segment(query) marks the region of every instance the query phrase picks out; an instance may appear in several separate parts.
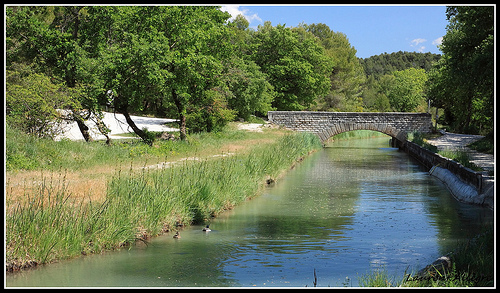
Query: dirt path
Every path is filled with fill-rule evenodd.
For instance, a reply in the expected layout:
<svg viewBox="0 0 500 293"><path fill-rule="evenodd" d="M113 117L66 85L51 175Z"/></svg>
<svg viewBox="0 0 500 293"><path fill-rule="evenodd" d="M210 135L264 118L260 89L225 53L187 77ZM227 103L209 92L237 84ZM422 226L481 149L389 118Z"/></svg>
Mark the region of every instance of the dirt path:
<svg viewBox="0 0 500 293"><path fill-rule="evenodd" d="M483 136L477 135L457 134L455 133L443 132L443 135L437 138L427 140L427 142L435 146L440 150L462 150L468 152L471 158L471 162L484 169L487 171L494 171L494 156L490 154L486 154L478 152L467 147L467 145L476 141L484 137Z"/></svg>
<svg viewBox="0 0 500 293"><path fill-rule="evenodd" d="M245 139L240 141L228 142L222 145L218 150L216 149L202 156L198 156L186 155L186 157L174 159L170 161L163 161L145 166L137 163L120 165L93 166L88 169L74 171L74 170L51 171L47 170L25 171L14 171L6 173L6 187L7 202L12 203L21 202L27 199L27 195L36 193L43 186L53 186L58 190L63 188L70 193L73 199L80 199L86 202L90 201L97 202L103 201L106 197L107 185L110 179L117 174L118 170L128 173L131 168L134 170L167 168L185 161L198 160L228 156L247 151L257 145L269 143L272 141L269 138L263 137L259 138ZM257 131L261 130L261 124L246 124L240 123L237 128L249 131ZM241 128L240 125L246 125Z"/></svg>

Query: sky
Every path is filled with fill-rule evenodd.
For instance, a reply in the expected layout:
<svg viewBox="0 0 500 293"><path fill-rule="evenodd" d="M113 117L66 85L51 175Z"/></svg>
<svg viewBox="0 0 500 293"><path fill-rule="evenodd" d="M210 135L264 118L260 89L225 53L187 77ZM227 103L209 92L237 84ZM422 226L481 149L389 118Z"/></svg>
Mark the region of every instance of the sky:
<svg viewBox="0 0 500 293"><path fill-rule="evenodd" d="M266 21L270 21L273 26L280 24L293 28L303 22L307 24L323 23L329 26L332 31L344 33L353 47L357 50L357 57L366 58L376 55L401 51L414 52L428 52L442 54L438 47L447 30L446 5L407 6L368 6L364 5L338 6L300 5L296 6L284 5L274 5L270 6L260 5L237 6L233 5L223 5L221 10L229 12L234 19L240 13L248 20L251 28L255 29Z"/></svg>

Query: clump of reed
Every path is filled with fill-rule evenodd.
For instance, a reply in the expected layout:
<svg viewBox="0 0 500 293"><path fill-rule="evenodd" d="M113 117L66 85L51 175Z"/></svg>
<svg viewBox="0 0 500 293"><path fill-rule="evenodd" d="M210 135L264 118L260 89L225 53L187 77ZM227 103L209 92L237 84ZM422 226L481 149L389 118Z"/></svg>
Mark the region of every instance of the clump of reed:
<svg viewBox="0 0 500 293"><path fill-rule="evenodd" d="M41 264L82 254L93 253L116 248L174 229L180 224L187 224L204 221L258 193L259 189L268 177L275 178L286 169L313 150L322 147L319 140L314 134L294 133L281 137L274 142L253 148L250 152L237 155L206 159L202 161L186 161L182 164L158 170L142 169L118 170L108 184L106 200L99 202L86 202L73 200L64 180L56 185L51 184L48 178L43 179L40 187L25 195L26 201L13 203L7 202L6 212L6 257L8 270L16 270L28 263Z"/></svg>

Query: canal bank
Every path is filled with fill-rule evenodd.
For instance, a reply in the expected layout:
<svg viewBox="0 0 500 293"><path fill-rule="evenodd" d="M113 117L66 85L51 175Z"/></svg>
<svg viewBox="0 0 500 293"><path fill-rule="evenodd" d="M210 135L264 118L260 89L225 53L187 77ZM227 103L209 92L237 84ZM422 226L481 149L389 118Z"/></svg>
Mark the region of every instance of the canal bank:
<svg viewBox="0 0 500 293"><path fill-rule="evenodd" d="M202 224L182 228L180 239L173 238L174 231L149 239L147 245L141 243L115 252L81 257L8 276L7 285L15 287L19 286L144 287L219 287L302 287L309 286L326 287L359 286L358 276L384 267L390 275L400 276L402 272L416 270L454 249L456 243L480 230L481 222L491 223L491 210L464 204L453 199L445 187L405 153L387 146L387 137L373 139L337 141L307 157L273 184L265 187L260 195L242 203ZM212 232L206 233L201 230L209 223ZM234 160L233 155L223 160ZM237 160L238 165L245 162Z"/></svg>
<svg viewBox="0 0 500 293"><path fill-rule="evenodd" d="M429 174L437 178L442 181L457 200L467 203L481 205L493 209L494 207L494 176L490 176L483 172L478 172L464 166L459 163L440 155L407 140L400 148L416 159L429 170ZM449 140L448 149L454 149L461 147L465 147L464 143L464 139Z"/></svg>
<svg viewBox="0 0 500 293"><path fill-rule="evenodd" d="M131 164L129 172L118 169L106 187L106 199L99 202L92 201L86 202L79 198L73 198L64 181L56 184L51 179L44 179L39 189L27 190L24 195L32 200L28 202L13 202L11 193L11 189L7 187L6 226L6 271L11 272L74 257L99 253L130 245L138 240L144 241L168 231L177 230L182 226L192 223L201 222L235 206L256 195L270 178L275 179L284 171L288 169L312 151L322 146L314 135L294 133L279 137L274 141L257 146L246 152L214 159L208 158L202 161L186 160L174 168L155 169L149 168L133 169Z"/></svg>

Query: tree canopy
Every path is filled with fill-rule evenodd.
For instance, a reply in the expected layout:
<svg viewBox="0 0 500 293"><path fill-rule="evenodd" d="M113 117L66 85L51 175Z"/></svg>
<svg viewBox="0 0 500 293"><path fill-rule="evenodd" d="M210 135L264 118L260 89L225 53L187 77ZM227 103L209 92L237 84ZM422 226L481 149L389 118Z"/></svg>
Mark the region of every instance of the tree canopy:
<svg viewBox="0 0 500 293"><path fill-rule="evenodd" d="M234 119L250 119L252 115L265 117L270 110L373 111L421 111L429 98L436 107L445 108L445 122L461 130L477 132L493 128L493 13L491 7L448 7L447 14L450 23L442 46L443 56L427 53L404 52L386 53L362 59L356 57L356 49L350 44L347 36L321 23L303 24L293 27L266 22L255 29L249 27L248 21L241 15L229 22L230 15L214 6L6 6L7 123L29 132L50 127L49 119L69 119L76 121L86 141L92 140L85 122L93 113L97 118L105 108L124 114L132 129L149 145L155 139L147 130L136 127L129 114L146 114L179 119L180 139L186 139L189 132L216 131ZM35 117L31 109L43 106L46 119L31 118L29 124L25 117ZM70 115L63 116L55 109L65 109ZM101 131L106 134L105 126Z"/></svg>
<svg viewBox="0 0 500 293"><path fill-rule="evenodd" d="M448 7L446 14L449 21L446 34L443 38L441 48L443 56L430 75L429 84L429 96L433 105L445 109L445 115L442 121L457 131L467 133L487 133L493 130L494 125L494 6L460 6L458 7Z"/></svg>

